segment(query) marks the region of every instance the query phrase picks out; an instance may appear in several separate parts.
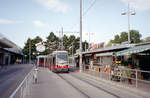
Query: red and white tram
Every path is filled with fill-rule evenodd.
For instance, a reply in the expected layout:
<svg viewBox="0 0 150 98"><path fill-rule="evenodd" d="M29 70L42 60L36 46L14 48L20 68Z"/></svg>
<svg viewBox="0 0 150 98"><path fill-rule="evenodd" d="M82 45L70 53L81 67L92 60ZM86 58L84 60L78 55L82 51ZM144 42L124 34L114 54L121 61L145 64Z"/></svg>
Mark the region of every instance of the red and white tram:
<svg viewBox="0 0 150 98"><path fill-rule="evenodd" d="M68 52L66 51L55 51L52 53L53 61L53 62L51 66L51 70L54 72L69 72L69 65L68 67L69 63L68 56Z"/></svg>
<svg viewBox="0 0 150 98"><path fill-rule="evenodd" d="M51 71L52 70L54 72L69 72L69 65L68 52L66 51L54 51L52 54L44 56L39 56L37 57L38 61L37 62L38 66L42 66L49 67Z"/></svg>
<svg viewBox="0 0 150 98"><path fill-rule="evenodd" d="M51 60L53 58L47 55L41 55L37 57L37 65L41 67L50 67L51 65L50 59Z"/></svg>

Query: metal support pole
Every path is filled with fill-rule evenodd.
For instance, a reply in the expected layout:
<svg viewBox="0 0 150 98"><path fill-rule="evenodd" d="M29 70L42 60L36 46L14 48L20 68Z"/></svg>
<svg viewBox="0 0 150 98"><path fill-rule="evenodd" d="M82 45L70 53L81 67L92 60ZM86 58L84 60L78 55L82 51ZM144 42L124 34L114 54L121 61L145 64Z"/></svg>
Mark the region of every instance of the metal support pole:
<svg viewBox="0 0 150 98"><path fill-rule="evenodd" d="M130 42L130 4L128 2L128 42L130 45L131 40Z"/></svg>
<svg viewBox="0 0 150 98"><path fill-rule="evenodd" d="M80 72L82 72L82 0L80 0Z"/></svg>
<svg viewBox="0 0 150 98"><path fill-rule="evenodd" d="M20 98L24 97L22 96L23 92L23 88L21 86L21 89Z"/></svg>
<svg viewBox="0 0 150 98"><path fill-rule="evenodd" d="M44 56L44 66L45 68L46 59Z"/></svg>
<svg viewBox="0 0 150 98"><path fill-rule="evenodd" d="M138 71L136 69L136 89L138 86Z"/></svg>
<svg viewBox="0 0 150 98"><path fill-rule="evenodd" d="M39 66L39 57L37 57L37 66Z"/></svg>
<svg viewBox="0 0 150 98"><path fill-rule="evenodd" d="M73 63L73 42L72 44L72 65Z"/></svg>
<svg viewBox="0 0 150 98"><path fill-rule="evenodd" d="M29 46L29 62L31 65L31 41L30 39Z"/></svg>
<svg viewBox="0 0 150 98"><path fill-rule="evenodd" d="M63 26L62 28L62 44L61 42L62 46L61 44L61 50L63 50Z"/></svg>

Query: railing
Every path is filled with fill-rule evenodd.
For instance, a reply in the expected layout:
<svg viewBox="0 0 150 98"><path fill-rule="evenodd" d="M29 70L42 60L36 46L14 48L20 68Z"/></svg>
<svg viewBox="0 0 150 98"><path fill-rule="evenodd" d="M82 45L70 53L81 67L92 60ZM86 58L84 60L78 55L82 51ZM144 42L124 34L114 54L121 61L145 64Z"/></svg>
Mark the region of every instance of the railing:
<svg viewBox="0 0 150 98"><path fill-rule="evenodd" d="M111 69L110 72L106 72L102 71L101 70L97 71L93 69L89 69L91 68L87 69L85 67L84 72L85 72L93 75L104 79L106 80L115 81L119 82L123 84L132 84L130 85L137 87L135 88L140 87L140 88L144 86L147 88L150 88L150 75L150 71L146 71L134 69L122 68L117 68L112 71ZM148 77L149 77L149 79L146 80L144 76L143 78L144 75Z"/></svg>
<svg viewBox="0 0 150 98"><path fill-rule="evenodd" d="M27 75L21 83L17 88L10 96L9 98L28 98L29 96L30 90L30 86L32 82L33 78L34 67Z"/></svg>

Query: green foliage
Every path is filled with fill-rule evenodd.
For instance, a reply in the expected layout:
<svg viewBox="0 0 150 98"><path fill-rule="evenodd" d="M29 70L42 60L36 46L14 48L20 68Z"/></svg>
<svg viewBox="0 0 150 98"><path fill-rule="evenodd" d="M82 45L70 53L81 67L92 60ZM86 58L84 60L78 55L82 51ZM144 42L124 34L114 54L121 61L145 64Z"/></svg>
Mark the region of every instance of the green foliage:
<svg viewBox="0 0 150 98"><path fill-rule="evenodd" d="M121 32L120 37L120 43L127 41L128 41L128 33L126 32Z"/></svg>
<svg viewBox="0 0 150 98"><path fill-rule="evenodd" d="M45 55L48 54L52 53L52 51L56 50L58 48L59 44L59 38L52 32L50 32L49 36L47 38L46 43L45 41L46 51L43 53L41 53Z"/></svg>
<svg viewBox="0 0 150 98"><path fill-rule="evenodd" d="M112 41L109 41L105 47L109 47L112 46Z"/></svg>
<svg viewBox="0 0 150 98"><path fill-rule="evenodd" d="M146 37L144 40L144 42L150 42L150 37Z"/></svg>
<svg viewBox="0 0 150 98"><path fill-rule="evenodd" d="M83 51L87 51L85 50L88 49L88 42L86 41L82 43L82 47Z"/></svg>
<svg viewBox="0 0 150 98"><path fill-rule="evenodd" d="M47 36L49 37L46 37L46 41L43 43L45 43L46 49L44 52L40 53L40 55L46 55L52 53L54 51L59 50L59 42L63 41L57 37L53 32L49 32L51 33ZM69 56L70 55L72 54L72 48L73 50L73 54L77 51L75 50L79 49L79 43L80 39L78 36L77 38L73 35L69 36L65 35L63 36L63 40L64 50L65 50L69 52ZM32 39L28 38L27 42L26 42L23 50L25 55L26 54L29 58L29 44L31 41L32 46L31 44L32 48L32 53L35 52L36 54L36 48L35 44L40 43L38 42L43 42L41 38L38 36L36 38ZM88 43L86 41L84 42L83 43L83 52L85 49L85 45L87 49L88 46ZM36 57L34 56L32 56L32 59ZM73 44L73 49L72 47Z"/></svg>
<svg viewBox="0 0 150 98"><path fill-rule="evenodd" d="M29 38L28 38L26 43L25 44L23 51L24 54L28 56L26 57L29 58L29 47L31 43L31 54L36 53L36 48L35 44L40 43L38 42L42 42L42 38L41 38L38 36L33 39ZM36 57L34 56L32 56L32 59Z"/></svg>
<svg viewBox="0 0 150 98"><path fill-rule="evenodd" d="M120 36L119 35L115 35L115 36L114 40L111 40L112 43L120 43Z"/></svg>
<svg viewBox="0 0 150 98"><path fill-rule="evenodd" d="M131 30L130 33L131 37L130 38L132 43L137 43L141 42L141 38L143 36L138 32L140 31L135 30Z"/></svg>
<svg viewBox="0 0 150 98"><path fill-rule="evenodd" d="M141 39L142 35L138 32L140 31L134 30L130 30L130 37L131 43L140 43L141 41ZM121 43L127 41L128 41L128 33L126 32L121 32L120 37L119 35L115 35L114 40L111 40L112 43Z"/></svg>

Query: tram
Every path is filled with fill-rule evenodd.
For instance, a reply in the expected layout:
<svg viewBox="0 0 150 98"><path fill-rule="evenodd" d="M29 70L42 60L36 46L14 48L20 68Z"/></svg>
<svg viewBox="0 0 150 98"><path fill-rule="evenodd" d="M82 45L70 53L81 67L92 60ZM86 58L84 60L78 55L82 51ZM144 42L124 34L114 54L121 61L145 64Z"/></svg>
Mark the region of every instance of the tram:
<svg viewBox="0 0 150 98"><path fill-rule="evenodd" d="M47 55L41 55L37 57L37 65L41 67L48 67L51 71L56 72L69 72L69 65L68 52L66 51L55 51L51 54Z"/></svg>
<svg viewBox="0 0 150 98"><path fill-rule="evenodd" d="M50 67L51 65L52 60L51 62L52 56L46 55L41 55L37 57L37 65L40 67Z"/></svg>
<svg viewBox="0 0 150 98"><path fill-rule="evenodd" d="M50 69L54 72L69 72L69 65L68 67L69 63L68 56L68 52L66 51L54 51L51 56L53 57L53 63L52 61L51 68Z"/></svg>

